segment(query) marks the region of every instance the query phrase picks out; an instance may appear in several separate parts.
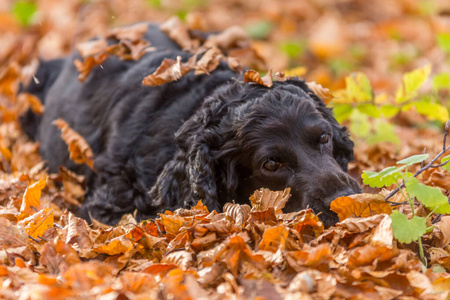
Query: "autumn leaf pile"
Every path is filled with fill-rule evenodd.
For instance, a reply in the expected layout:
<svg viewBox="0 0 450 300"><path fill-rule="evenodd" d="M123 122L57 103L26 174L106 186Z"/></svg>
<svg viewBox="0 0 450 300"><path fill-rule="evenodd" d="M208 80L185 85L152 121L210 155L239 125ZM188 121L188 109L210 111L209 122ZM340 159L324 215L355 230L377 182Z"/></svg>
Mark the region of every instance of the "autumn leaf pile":
<svg viewBox="0 0 450 300"><path fill-rule="evenodd" d="M46 109L35 96L18 92L20 84L32 80L38 57L49 59L59 57L77 48L82 57L75 64L80 73L79 81L86 79L91 69L113 56L128 60L137 60L154 48L144 38L146 27L139 24L123 29L115 26L151 20L165 23L162 29L176 42L194 55L191 61L165 60L158 70L141 79L145 85L156 85L175 80L187 73L209 74L222 62L239 71L242 65L264 72L273 69L264 76L255 71L246 72L244 80L270 87L273 81L299 75L317 83L309 83L309 87L327 103L334 95L322 86L335 90L344 88L346 75L354 71L362 71L369 78L374 90L394 92L406 70L430 64L434 73L450 70L445 54L436 46L435 34L449 32L448 1L380 0L375 4L369 1L236 1L232 0L190 1L110 1L52 0L14 1L4 0L0 5L0 299L314 299L351 298L390 299L399 298L448 299L450 292L450 216L436 214L426 222L431 229L421 236L427 267L420 260L418 243L399 243L394 237L389 216L394 208L383 200L390 191L364 187L366 194L336 199L331 206L342 221L326 230L319 218L308 209L295 213L284 214L282 210L289 197L289 190L274 192L263 189L254 193L247 206L227 202L222 213L210 211L200 202L193 208L166 212L153 220L137 222L132 215L125 215L117 226L108 226L95 221L91 226L75 216L83 200L86 186L83 177L61 166L58 174L49 174L39 154L39 143L30 141L23 132L18 120L28 109L39 115ZM442 149L442 131L427 127L423 117L412 112L397 115L395 127L402 146L386 143L368 144L358 140L355 150L356 161L349 165L350 173L358 179L363 171L377 171L393 165L402 158L423 152L425 147L432 156ZM87 143L61 119L55 123L69 147L73 160L93 167L94 157ZM424 171L418 178L424 184L438 188L447 196L450 189L450 174L440 167ZM216 30L221 32L204 41L187 34L187 29ZM410 205L399 205L394 209L410 219L412 214ZM422 205L416 205L415 214L424 217L431 212ZM400 193L389 200L404 202ZM32 19L27 8L38 10ZM448 94L441 90L443 106ZM85 42L96 35L98 39Z"/></svg>

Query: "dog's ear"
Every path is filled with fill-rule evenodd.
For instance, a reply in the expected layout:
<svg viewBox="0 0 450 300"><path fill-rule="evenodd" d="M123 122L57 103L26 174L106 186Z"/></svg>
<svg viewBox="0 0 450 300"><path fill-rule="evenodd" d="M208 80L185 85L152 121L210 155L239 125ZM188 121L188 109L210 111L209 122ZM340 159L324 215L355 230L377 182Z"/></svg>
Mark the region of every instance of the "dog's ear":
<svg viewBox="0 0 450 300"><path fill-rule="evenodd" d="M349 171L348 170L348 163L354 160L353 150L354 144L349 138L349 134L346 127L340 126L332 116L334 122L332 122L333 134L333 156L338 163L345 172Z"/></svg>
<svg viewBox="0 0 450 300"><path fill-rule="evenodd" d="M205 103L203 108L197 112L195 116L185 122L176 134L175 139L178 148L176 153L174 159L167 163L150 192L152 200L152 205L173 206L182 206L195 205L196 200L202 200L205 205L210 209L220 209L217 199L216 172L215 162L212 153L213 149L219 147L222 142L222 138L218 131L218 125L214 121L220 114L219 110L222 105L220 100L210 100Z"/></svg>

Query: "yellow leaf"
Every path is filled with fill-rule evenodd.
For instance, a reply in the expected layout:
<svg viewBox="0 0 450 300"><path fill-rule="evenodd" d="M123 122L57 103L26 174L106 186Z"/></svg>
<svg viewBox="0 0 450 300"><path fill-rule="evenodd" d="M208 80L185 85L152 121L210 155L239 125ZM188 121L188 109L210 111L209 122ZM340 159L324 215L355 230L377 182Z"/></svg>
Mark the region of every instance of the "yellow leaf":
<svg viewBox="0 0 450 300"><path fill-rule="evenodd" d="M53 226L53 211L51 208L47 208L42 210L27 218L21 221L20 224L23 224L28 235L35 239L37 239L42 236L47 229Z"/></svg>
<svg viewBox="0 0 450 300"><path fill-rule="evenodd" d="M374 215L383 213L390 214L392 211L390 204L385 201L383 196L379 194L357 194L353 195L340 197L332 201L330 205L330 209L338 214L340 222L350 217L368 217Z"/></svg>
<svg viewBox="0 0 450 300"><path fill-rule="evenodd" d="M41 194L42 189L46 186L47 177L28 186L23 196L22 204L20 210L21 214L18 217L19 221L35 213L39 209Z"/></svg>

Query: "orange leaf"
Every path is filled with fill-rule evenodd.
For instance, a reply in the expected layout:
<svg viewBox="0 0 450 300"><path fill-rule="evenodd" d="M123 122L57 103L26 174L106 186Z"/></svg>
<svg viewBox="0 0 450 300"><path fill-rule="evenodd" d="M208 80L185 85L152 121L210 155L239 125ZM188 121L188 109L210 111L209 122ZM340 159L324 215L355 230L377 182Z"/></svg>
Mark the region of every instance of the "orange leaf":
<svg viewBox="0 0 450 300"><path fill-rule="evenodd" d="M325 104L328 104L334 97L334 96L330 91L328 88L321 87L323 86L314 82L308 82L306 83L308 87L308 88L312 90L318 97L322 99Z"/></svg>
<svg viewBox="0 0 450 300"><path fill-rule="evenodd" d="M80 53L83 58L85 58L103 53L104 53L108 45L107 41L104 39L100 39L96 40L93 40L77 44L76 48Z"/></svg>
<svg viewBox="0 0 450 300"><path fill-rule="evenodd" d="M272 78L272 70L270 69L268 73L265 76L261 77L260 76L258 72L254 70L248 70L244 75L244 82L255 83L269 88L272 87L273 83Z"/></svg>
<svg viewBox="0 0 450 300"><path fill-rule="evenodd" d="M33 113L37 114L38 115L42 115L45 109L45 108L38 97L34 95L27 93L20 93L18 97L18 101L21 101L27 104L27 108L30 107Z"/></svg>
<svg viewBox="0 0 450 300"><path fill-rule="evenodd" d="M28 245L28 237L23 227L18 225L13 225L11 222L4 218L0 218L0 249L4 249L20 247Z"/></svg>
<svg viewBox="0 0 450 300"><path fill-rule="evenodd" d="M47 177L28 186L23 196L22 204L20 210L21 213L18 217L19 220L23 219L35 213L39 209L41 194L42 189L46 186Z"/></svg>
<svg viewBox="0 0 450 300"><path fill-rule="evenodd" d="M204 73L208 74L217 68L218 64L219 66L220 59L223 55L221 51L217 48L213 47L206 52L197 63L196 66L195 71L195 75L206 74Z"/></svg>
<svg viewBox="0 0 450 300"><path fill-rule="evenodd" d="M309 266L313 267L329 261L332 259L332 252L330 248L329 244L320 244L316 247L305 246L305 248L299 251L294 252L294 256L296 260L300 265Z"/></svg>
<svg viewBox="0 0 450 300"><path fill-rule="evenodd" d="M51 123L58 127L62 131L61 136L62 138L68 146L68 149L70 153L70 158L75 162L79 164L85 163L90 168L95 171L94 166L94 156L92 151L90 147L83 137L73 130L63 119L59 118Z"/></svg>
<svg viewBox="0 0 450 300"><path fill-rule="evenodd" d="M108 54L106 53L100 53L99 55L86 57L84 62L78 59L75 60L74 63L75 66L80 73L78 77L79 82L84 82L94 67L101 64L108 58Z"/></svg>
<svg viewBox="0 0 450 300"><path fill-rule="evenodd" d="M196 211L200 211L205 213L209 213L209 211L207 207L207 206L202 203L202 200L199 200L195 206L191 207L191 210Z"/></svg>
<svg viewBox="0 0 450 300"><path fill-rule="evenodd" d="M390 214L392 213L392 209L389 203L386 202L381 194L357 194L353 195L340 197L332 201L330 205L330 209L338 214L340 222L350 217L366 217L374 215L383 213Z"/></svg>
<svg viewBox="0 0 450 300"><path fill-rule="evenodd" d="M129 236L129 234L126 234L113 239L107 243L104 244L94 248L93 250L99 253L104 253L110 255L114 255L121 254L125 253L129 251L133 248L133 243Z"/></svg>
<svg viewBox="0 0 450 300"><path fill-rule="evenodd" d="M156 86L171 82L177 80L186 74L194 68L191 60L184 64L181 64L181 56L177 56L177 60L169 59L165 58L162 62L160 66L158 67L154 73L147 76L143 79L142 84L148 86ZM192 57L195 58L195 56Z"/></svg>
<svg viewBox="0 0 450 300"><path fill-rule="evenodd" d="M280 225L280 226L270 228L266 229L264 233L261 241L259 245L259 250L263 250L270 251L275 253L278 249L285 250L286 246L286 241L289 233L286 227Z"/></svg>
<svg viewBox="0 0 450 300"><path fill-rule="evenodd" d="M282 209L290 197L290 188L287 188L283 191L271 191L263 187L262 189L255 191L253 195L250 198L252 206L252 211L260 211L268 209L270 207L274 207L277 214L282 213Z"/></svg>
<svg viewBox="0 0 450 300"><path fill-rule="evenodd" d="M53 209L49 208L45 208L47 209L42 210L27 218L18 223L23 224L28 235L35 239L42 237L45 231L53 226Z"/></svg>
<svg viewBox="0 0 450 300"><path fill-rule="evenodd" d="M120 40L126 39L131 41L134 42L141 40L144 36L148 29L148 23L139 23L130 26L114 28L107 34L107 38L114 38Z"/></svg>

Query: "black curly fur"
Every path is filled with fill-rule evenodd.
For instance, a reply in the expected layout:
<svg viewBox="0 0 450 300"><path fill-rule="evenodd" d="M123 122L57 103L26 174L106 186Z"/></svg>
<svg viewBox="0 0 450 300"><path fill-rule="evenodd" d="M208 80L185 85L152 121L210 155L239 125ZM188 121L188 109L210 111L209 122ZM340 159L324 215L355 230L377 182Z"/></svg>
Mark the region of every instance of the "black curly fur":
<svg viewBox="0 0 450 300"><path fill-rule="evenodd" d="M295 211L310 206L316 213L322 212L321 218L328 225L334 224L338 217L328 209L330 201L338 196L359 192L360 188L345 172L349 161L353 159L353 144L349 138L346 129L338 124L324 104L302 81L294 79L283 82L275 82L272 88L240 81L237 74L222 63L209 75L195 75L191 72L178 81L155 87L148 87L141 84L142 79L156 69L164 58L175 58L179 55L186 61L190 54L181 51L153 25L146 36L152 38L152 46L161 45L156 52L149 53L137 62L109 58L101 67L94 68L84 84L77 81L78 72L72 63L79 54L74 54L56 64L43 63L36 76L43 76L41 88L29 87L25 90L40 96L47 107L38 129L33 135L41 144L41 152L52 172L61 164L87 176L89 187L83 207L83 218L92 217L108 224L115 224L124 213L137 212L137 219L153 217L159 212L194 205L200 198L211 209L220 210L225 202L234 200L240 203L248 202L248 198L255 189L265 187L276 190L292 187L292 197L286 206L286 211ZM77 165L70 161L67 148L52 120L64 118L74 130L83 135L94 151L96 174L82 165ZM281 163L278 170L270 172L263 167L269 158ZM25 128L34 122L29 113L21 120ZM323 132L330 135L330 143L319 143Z"/></svg>

